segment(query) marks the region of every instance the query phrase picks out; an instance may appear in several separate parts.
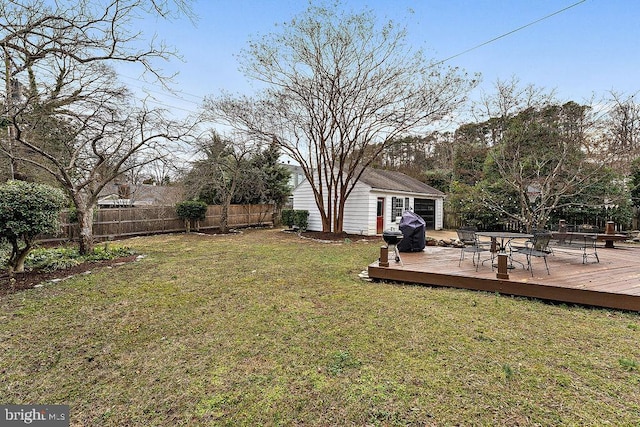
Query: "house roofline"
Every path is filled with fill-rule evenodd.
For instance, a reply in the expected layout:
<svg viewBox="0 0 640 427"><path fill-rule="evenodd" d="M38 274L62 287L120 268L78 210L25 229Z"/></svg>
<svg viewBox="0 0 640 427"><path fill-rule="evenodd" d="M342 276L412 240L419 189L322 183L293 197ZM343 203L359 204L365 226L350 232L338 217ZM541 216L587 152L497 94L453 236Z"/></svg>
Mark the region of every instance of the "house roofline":
<svg viewBox="0 0 640 427"><path fill-rule="evenodd" d="M370 187L372 193L397 194L413 196L422 198L426 196L427 197L439 198L443 199L447 196L444 194L429 193L413 192L409 192L397 190L383 189L376 188Z"/></svg>

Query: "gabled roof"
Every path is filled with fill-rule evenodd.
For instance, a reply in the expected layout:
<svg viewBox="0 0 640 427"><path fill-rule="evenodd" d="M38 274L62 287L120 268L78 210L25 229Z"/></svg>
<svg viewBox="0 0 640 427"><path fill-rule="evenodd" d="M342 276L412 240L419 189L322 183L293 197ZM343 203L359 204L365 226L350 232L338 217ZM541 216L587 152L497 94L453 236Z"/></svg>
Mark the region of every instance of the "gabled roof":
<svg viewBox="0 0 640 427"><path fill-rule="evenodd" d="M427 194L433 196L444 196L444 193L418 180L400 172L379 169L367 168L361 177L360 181L368 185L373 189L380 190L386 190Z"/></svg>
<svg viewBox="0 0 640 427"><path fill-rule="evenodd" d="M146 184L140 184L132 187L131 192L131 197L136 205L162 205L171 206L184 200L184 188L180 185L159 186Z"/></svg>
<svg viewBox="0 0 640 427"><path fill-rule="evenodd" d="M181 185L159 186L144 184L123 184L128 186L128 198L124 199L118 193L118 188L119 184L107 185L100 193L98 199L98 204L103 205L122 205L145 206L172 206L184 199L184 189Z"/></svg>

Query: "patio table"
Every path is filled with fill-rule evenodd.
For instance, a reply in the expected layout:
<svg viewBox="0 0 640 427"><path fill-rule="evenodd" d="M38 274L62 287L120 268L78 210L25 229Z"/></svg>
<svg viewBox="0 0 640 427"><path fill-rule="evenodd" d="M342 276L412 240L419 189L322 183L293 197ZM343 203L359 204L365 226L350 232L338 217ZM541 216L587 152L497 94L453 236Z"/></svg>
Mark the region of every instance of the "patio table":
<svg viewBox="0 0 640 427"><path fill-rule="evenodd" d="M476 232L477 236L487 237L491 238L492 244L492 252L506 252L506 247L512 240L517 239L530 239L534 235L530 234L511 232L499 232ZM498 248L497 241L500 238L500 245Z"/></svg>
<svg viewBox="0 0 640 427"><path fill-rule="evenodd" d="M515 268L513 265L513 258L506 252L506 248L513 239L528 239L533 238L532 234L496 231L497 232L476 232L477 236L488 237L491 239L492 262L495 254L498 254L498 270L497 277L503 279L509 279L508 270ZM498 239L500 239L499 247L498 244Z"/></svg>

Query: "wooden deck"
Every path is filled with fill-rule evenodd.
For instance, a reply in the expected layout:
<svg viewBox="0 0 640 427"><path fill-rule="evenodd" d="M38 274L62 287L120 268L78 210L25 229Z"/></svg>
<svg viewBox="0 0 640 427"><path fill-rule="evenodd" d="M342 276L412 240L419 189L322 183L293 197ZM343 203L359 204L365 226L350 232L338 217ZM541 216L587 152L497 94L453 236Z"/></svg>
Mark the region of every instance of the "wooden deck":
<svg viewBox="0 0 640 427"><path fill-rule="evenodd" d="M496 277L497 269L492 269L490 260L480 266L477 272L472 263L471 254L467 254L459 267L460 249L445 247L435 247L427 246L423 252L409 253L400 253L401 261L396 263L391 253L388 267L380 266L378 260L367 267L369 277L375 280L386 280L484 291L564 302L582 304L617 309L640 311L640 247L616 245L615 248L598 247L599 263L582 264L582 251L563 251L547 257L550 274L545 269L543 259L533 258L533 275L519 265L515 269L509 270L509 279L500 279ZM513 255L515 259L526 263L523 255Z"/></svg>

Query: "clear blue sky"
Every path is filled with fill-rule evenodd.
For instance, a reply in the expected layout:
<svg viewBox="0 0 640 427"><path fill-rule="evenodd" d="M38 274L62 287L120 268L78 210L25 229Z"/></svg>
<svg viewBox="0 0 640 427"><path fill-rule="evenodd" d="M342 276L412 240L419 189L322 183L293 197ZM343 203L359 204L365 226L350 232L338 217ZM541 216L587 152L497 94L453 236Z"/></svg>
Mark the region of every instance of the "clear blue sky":
<svg viewBox="0 0 640 427"><path fill-rule="evenodd" d="M560 99L581 102L595 94L601 96L612 90L630 94L640 90L640 0L587 0L563 12L481 47L451 59L445 64L462 68L471 73L481 72L483 83L471 94L473 98L483 90L490 93L496 79L509 79L516 75L524 85L530 83L549 89L556 89ZM235 55L245 46L249 38L277 30L275 24L287 21L308 7L306 0L196 0L194 11L199 18L195 26L187 20L147 22L146 32L157 32L158 36L177 48L184 57L184 63L175 62L164 66L167 70L179 71L175 87L183 92L183 100L164 98L174 108L196 111L202 96L218 94L222 89L235 93L252 93L252 88L239 71ZM438 60L446 59L579 2L573 0L343 0L344 8L357 10L370 7L381 21L391 19L407 26L409 42L426 50L429 55ZM136 76L128 72L122 80L137 90L143 85L130 77ZM146 85L154 91L159 89Z"/></svg>

